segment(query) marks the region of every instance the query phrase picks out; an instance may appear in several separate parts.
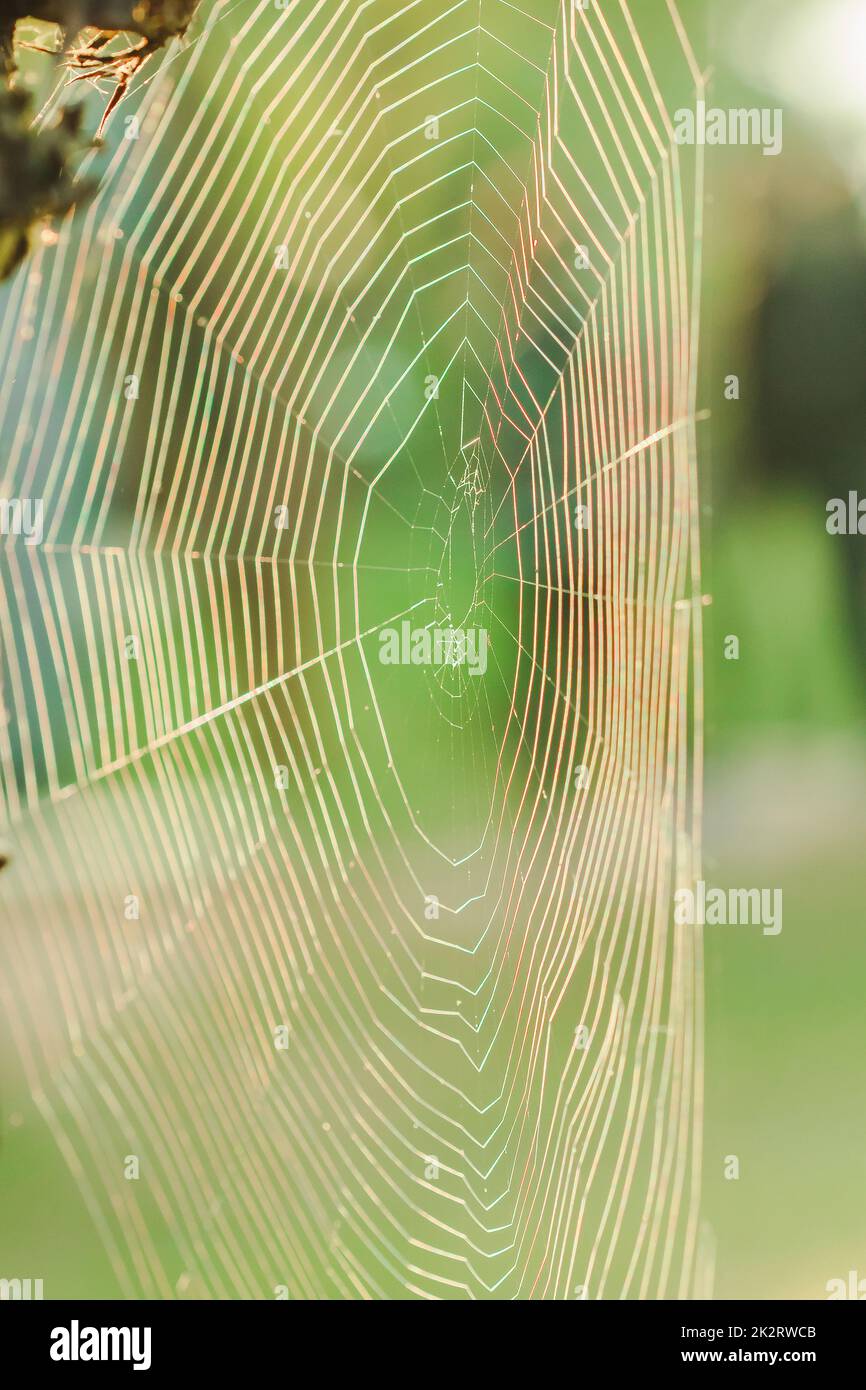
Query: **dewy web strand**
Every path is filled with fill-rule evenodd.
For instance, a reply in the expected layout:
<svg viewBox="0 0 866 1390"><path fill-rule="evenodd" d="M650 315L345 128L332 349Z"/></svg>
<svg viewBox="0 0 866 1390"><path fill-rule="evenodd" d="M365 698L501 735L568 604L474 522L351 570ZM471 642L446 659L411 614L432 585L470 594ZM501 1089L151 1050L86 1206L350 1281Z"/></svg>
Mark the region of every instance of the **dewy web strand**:
<svg viewBox="0 0 866 1390"><path fill-rule="evenodd" d="M10 493L43 499L44 543L2 550L2 798L15 860L3 996L30 1085L95 1223L126 1297L656 1297L689 1293L694 1275L700 1063L700 936L672 930L672 893L699 865L700 611L694 430L701 152L677 146L670 112L701 94L701 71L676 4L393 0L203 3L190 34L143 72L109 125L99 193L4 293L2 424Z"/></svg>

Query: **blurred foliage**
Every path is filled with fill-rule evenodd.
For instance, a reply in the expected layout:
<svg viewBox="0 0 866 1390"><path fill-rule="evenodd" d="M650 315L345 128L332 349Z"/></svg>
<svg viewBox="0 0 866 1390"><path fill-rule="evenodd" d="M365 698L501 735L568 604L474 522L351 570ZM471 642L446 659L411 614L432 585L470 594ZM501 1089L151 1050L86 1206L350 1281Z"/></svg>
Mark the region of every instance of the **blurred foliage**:
<svg viewBox="0 0 866 1390"><path fill-rule="evenodd" d="M30 97L24 91L0 89L0 280L7 278L25 257L37 225L52 216L61 216L91 196L95 188L93 180L74 180L74 161L85 146L80 133L82 110L79 106L63 108L51 126L33 129Z"/></svg>

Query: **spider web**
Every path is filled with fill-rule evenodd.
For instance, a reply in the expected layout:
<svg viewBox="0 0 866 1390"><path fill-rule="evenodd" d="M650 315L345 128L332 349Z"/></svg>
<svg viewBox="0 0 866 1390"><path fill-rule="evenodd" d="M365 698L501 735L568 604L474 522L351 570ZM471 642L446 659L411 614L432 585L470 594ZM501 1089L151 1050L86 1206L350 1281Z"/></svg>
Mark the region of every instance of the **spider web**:
<svg viewBox="0 0 866 1390"><path fill-rule="evenodd" d="M123 1294L130 1297L550 1298L683 1296L692 1290L699 1166L701 1015L699 934L672 925L673 890L698 874L700 803L700 589L695 434L701 156L674 143L672 111L701 95L689 4L481 0L292 0L202 5L189 38L144 71L112 118L99 195L2 292L4 495L44 499L45 540L2 549L2 791L13 861L4 873L3 999L33 1094L81 1189ZM382 664L382 632L400 626L484 630L488 663Z"/></svg>

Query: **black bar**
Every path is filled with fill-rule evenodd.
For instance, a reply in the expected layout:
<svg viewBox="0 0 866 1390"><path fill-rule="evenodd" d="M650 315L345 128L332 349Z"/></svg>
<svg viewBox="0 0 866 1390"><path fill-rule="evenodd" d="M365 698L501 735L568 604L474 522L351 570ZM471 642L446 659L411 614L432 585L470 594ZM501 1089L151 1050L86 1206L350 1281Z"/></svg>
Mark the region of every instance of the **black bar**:
<svg viewBox="0 0 866 1390"><path fill-rule="evenodd" d="M190 1372L257 1382L282 1370L288 1382L318 1373L329 1378L344 1363L354 1376L387 1371L387 1380L414 1380L420 1369L465 1380L470 1371L490 1373L500 1359L551 1365L565 1356L570 1378L578 1381L605 1368L609 1373L677 1370L700 1373L709 1366L770 1372L798 1364L826 1377L834 1372L859 1373L865 1322L862 1310L843 1301L596 1302L576 1300L566 1309L544 1315L512 1310L508 1325L497 1331L497 1316L480 1309L449 1314L429 1309L393 1312L287 1302L7 1302L0 1304L0 1333L5 1371L12 1352L23 1368L60 1383L74 1376L128 1375L158 1383ZM415 1339L407 1349L404 1339L408 1329ZM438 1318L457 1315L454 1327ZM89 1359L93 1349L104 1359Z"/></svg>

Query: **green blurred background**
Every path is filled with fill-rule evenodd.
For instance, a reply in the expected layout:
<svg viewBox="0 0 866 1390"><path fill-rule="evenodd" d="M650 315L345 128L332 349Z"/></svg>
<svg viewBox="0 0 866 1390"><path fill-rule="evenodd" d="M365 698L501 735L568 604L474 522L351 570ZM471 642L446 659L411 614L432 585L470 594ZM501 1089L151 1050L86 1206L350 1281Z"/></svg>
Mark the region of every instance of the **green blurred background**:
<svg viewBox="0 0 866 1390"><path fill-rule="evenodd" d="M703 1210L717 1298L824 1298L828 1280L866 1269L866 1084L864 1080L866 949L866 751L864 745L866 570L864 539L826 533L826 502L866 483L866 245L863 216L866 163L866 6L846 0L790 4L751 1L713 9L711 100L719 106L770 106L784 109L784 150L780 157L748 160L741 149L720 150L709 163L703 395L713 417L703 441L704 583L712 598L706 633L707 724L705 878L711 884L783 888L784 931L768 938L749 928L706 928L706 1134ZM731 373L740 376L740 401L725 400L724 381ZM739 1156L740 1178L725 1179L725 1156ZM725 660L725 638L739 637L739 660Z"/></svg>

